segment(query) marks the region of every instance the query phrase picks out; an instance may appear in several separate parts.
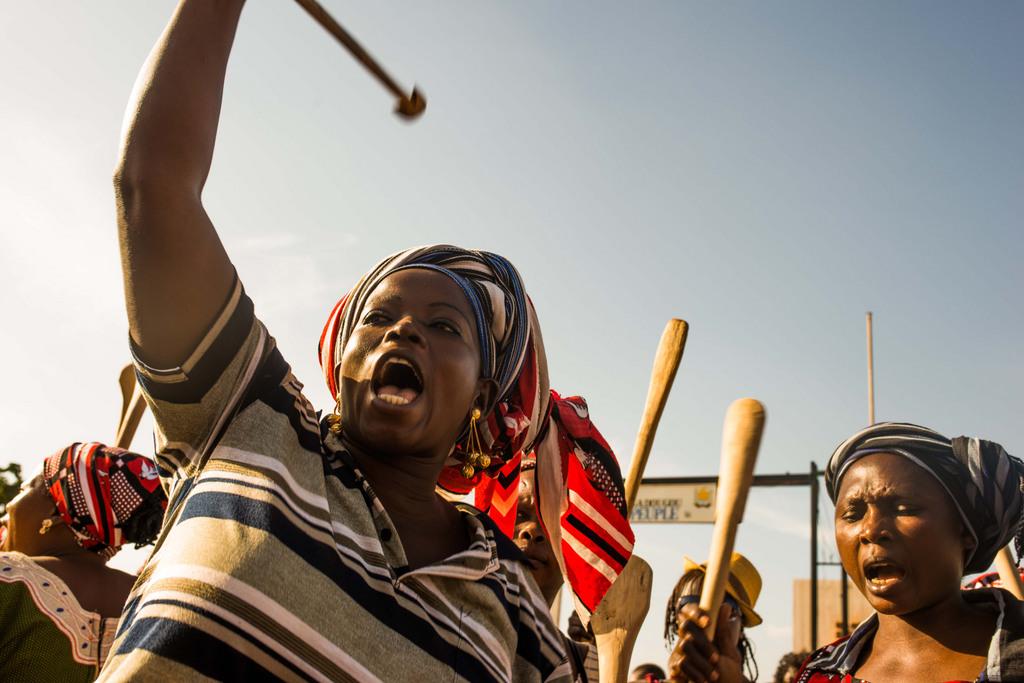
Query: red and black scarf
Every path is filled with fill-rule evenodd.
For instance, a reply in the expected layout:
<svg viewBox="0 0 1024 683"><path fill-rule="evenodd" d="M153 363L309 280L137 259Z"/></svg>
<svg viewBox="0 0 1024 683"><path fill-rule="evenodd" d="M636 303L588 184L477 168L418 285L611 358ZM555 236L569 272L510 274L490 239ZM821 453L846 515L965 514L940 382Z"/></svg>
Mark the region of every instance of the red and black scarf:
<svg viewBox="0 0 1024 683"><path fill-rule="evenodd" d="M113 556L124 543L123 526L140 511L155 507L166 509L166 496L161 486L156 465L149 458L125 450L93 443L75 443L46 458L43 472L47 489L63 521L72 531L80 546L108 558Z"/></svg>

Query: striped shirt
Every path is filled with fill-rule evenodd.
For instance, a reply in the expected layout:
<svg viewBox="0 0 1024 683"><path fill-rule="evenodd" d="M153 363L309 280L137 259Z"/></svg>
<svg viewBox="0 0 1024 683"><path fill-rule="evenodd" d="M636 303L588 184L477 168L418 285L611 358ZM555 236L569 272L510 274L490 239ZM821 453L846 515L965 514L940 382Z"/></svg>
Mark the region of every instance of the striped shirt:
<svg viewBox="0 0 1024 683"><path fill-rule="evenodd" d="M237 281L228 303L203 340L180 368L154 369L135 357L138 374L157 423L157 460L169 494L168 511L160 537L126 605L116 640L99 680L247 680L264 679L340 681L569 681L569 668L561 638L518 549L486 517L461 507L472 540L468 548L438 563L410 570L400 541L380 501L335 437L322 425Z"/></svg>
<svg viewBox="0 0 1024 683"><path fill-rule="evenodd" d="M976 607L984 607L997 614L996 627L990 642L985 669L974 679L975 683L1024 681L1024 604L1002 589L990 588L963 591L964 600ZM809 656L795 679L797 683L871 683L853 674L863 664L862 657L871 646L878 628L878 615L873 614L856 628L853 633L819 649ZM967 681L957 680L944 683L970 683Z"/></svg>

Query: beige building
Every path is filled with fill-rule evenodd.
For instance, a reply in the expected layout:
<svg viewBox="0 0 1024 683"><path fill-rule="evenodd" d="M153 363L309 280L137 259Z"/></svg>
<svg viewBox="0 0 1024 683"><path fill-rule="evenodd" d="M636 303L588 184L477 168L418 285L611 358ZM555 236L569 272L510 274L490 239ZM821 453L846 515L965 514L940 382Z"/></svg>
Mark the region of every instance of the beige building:
<svg viewBox="0 0 1024 683"><path fill-rule="evenodd" d="M834 641L843 635L841 622L842 618L840 589L841 585L839 579L818 579L818 622L817 627L818 641L813 648L810 642L810 579L796 579L793 583L793 651L812 651L816 648ZM868 603L852 584L848 580L848 605L849 625L850 631L874 612Z"/></svg>

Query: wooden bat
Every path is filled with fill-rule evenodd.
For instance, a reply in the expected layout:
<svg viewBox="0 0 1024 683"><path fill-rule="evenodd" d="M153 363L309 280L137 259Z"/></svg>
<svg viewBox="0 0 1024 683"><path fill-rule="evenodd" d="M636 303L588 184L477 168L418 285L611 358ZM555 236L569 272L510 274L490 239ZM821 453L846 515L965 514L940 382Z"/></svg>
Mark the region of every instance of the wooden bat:
<svg viewBox="0 0 1024 683"><path fill-rule="evenodd" d="M137 385L134 368L130 363L122 369L118 379L122 396L122 407L115 439L114 446L127 449L130 445L142 416L146 408L146 404L140 389Z"/></svg>
<svg viewBox="0 0 1024 683"><path fill-rule="evenodd" d="M1018 568L1013 560L1009 547L1003 547L996 556L995 562L1001 582L1003 588L1011 593L1019 600L1024 599L1024 589Z"/></svg>
<svg viewBox="0 0 1024 683"><path fill-rule="evenodd" d="M625 496L628 515L632 511L639 489L642 477L654 440L657 428L682 358L688 333L688 323L680 319L671 319L666 325L657 349L646 401L634 449L629 472L625 482Z"/></svg>
<svg viewBox="0 0 1024 683"><path fill-rule="evenodd" d="M634 553L591 617L598 652L601 683L621 683L626 680L633 648L640 628L649 610L653 573L648 563ZM689 325L681 319L671 319L666 326L657 350L646 402L625 487L627 517L632 510L661 416L682 357Z"/></svg>
<svg viewBox="0 0 1024 683"><path fill-rule="evenodd" d="M638 555L633 554L592 615L591 620L598 651L600 683L624 683L627 679L632 652L639 630L649 609L653 574L649 564Z"/></svg>
<svg viewBox="0 0 1024 683"><path fill-rule="evenodd" d="M763 430L765 415L764 406L755 399L745 398L734 401L729 407L725 418L716 501L716 517L699 606L711 617L707 629L709 638L713 638L719 609L723 601L738 525L742 520Z"/></svg>

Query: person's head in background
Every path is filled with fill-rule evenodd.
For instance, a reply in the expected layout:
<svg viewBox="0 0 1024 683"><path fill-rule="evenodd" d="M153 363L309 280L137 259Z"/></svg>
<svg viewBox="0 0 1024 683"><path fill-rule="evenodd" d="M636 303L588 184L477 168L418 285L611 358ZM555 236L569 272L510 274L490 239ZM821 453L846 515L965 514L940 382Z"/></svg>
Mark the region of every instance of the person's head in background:
<svg viewBox="0 0 1024 683"><path fill-rule="evenodd" d="M651 663L645 663L634 668L629 675L628 683L656 683L665 679L666 675L663 669L658 665Z"/></svg>
<svg viewBox="0 0 1024 683"><path fill-rule="evenodd" d="M842 443L831 456L825 475L826 489L835 506L835 539L845 571L869 603L882 617L909 615L942 602L962 603L961 582L963 575L986 571L996 555L1020 530L1022 503L1021 486L1024 463L1006 453L998 443L964 437L949 439L927 428L907 423L881 423L862 430Z"/></svg>
<svg viewBox="0 0 1024 683"><path fill-rule="evenodd" d="M760 624L763 619L753 610L761 589L761 577L755 567L741 553L733 553L730 563L730 572L723 604L730 608L728 624L730 644L738 649L747 677L751 680L757 680L758 670L752 646L745 634L745 629ZM684 561L684 571L673 590L666 605L664 635L667 647L671 648L675 642L679 628L684 620L683 608L691 604L698 605L706 574L706 563L698 564L687 557Z"/></svg>
<svg viewBox="0 0 1024 683"><path fill-rule="evenodd" d="M1021 614L1021 604L1011 595L998 590L962 591L962 576L986 570L1012 539L1020 549L1021 518L1024 513L1024 464L992 441L962 436L950 439L931 429L910 423L884 422L861 429L843 441L832 454L825 471L824 486L835 507L835 539L844 570L875 612L847 638L817 649L808 659L800 676L816 680L833 680L848 674L867 680L1024 680L1019 651L1024 629L1013 627Z"/></svg>
<svg viewBox="0 0 1024 683"><path fill-rule="evenodd" d="M564 582L562 573L549 539L540 522L536 507L535 478L535 461L531 459L524 459L521 476L514 540L519 548L523 551L532 574L549 606L553 605Z"/></svg>
<svg viewBox="0 0 1024 683"><path fill-rule="evenodd" d="M96 443L75 443L49 456L31 478L23 484L19 493L7 506L4 517L1 521L0 550L18 552L30 556L67 557L77 555L106 563L125 543L147 544L152 542L159 531L166 502L155 465L149 458Z"/></svg>
<svg viewBox="0 0 1024 683"><path fill-rule="evenodd" d="M801 652L791 652L783 655L779 662L774 675L773 683L794 683L797 674L803 662L809 657L810 653L806 651Z"/></svg>

